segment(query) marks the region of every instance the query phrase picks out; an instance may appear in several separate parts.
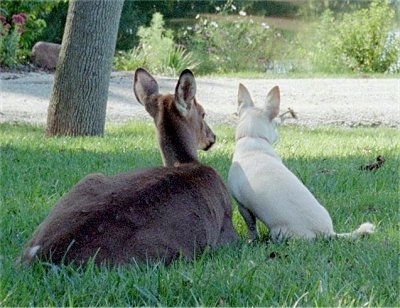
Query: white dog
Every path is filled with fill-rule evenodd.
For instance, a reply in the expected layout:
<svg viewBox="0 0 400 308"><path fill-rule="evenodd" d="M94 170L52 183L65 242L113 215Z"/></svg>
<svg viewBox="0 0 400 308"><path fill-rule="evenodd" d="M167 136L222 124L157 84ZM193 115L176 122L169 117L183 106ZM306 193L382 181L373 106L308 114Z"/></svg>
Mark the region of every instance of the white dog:
<svg viewBox="0 0 400 308"><path fill-rule="evenodd" d="M264 109L256 108L245 85L240 84L238 94L238 107L239 121L236 131L236 145L228 177L228 185L231 193L238 203L239 211L246 222L251 240L257 239L258 235L256 225L256 218L260 219L269 229L271 240L275 242L294 237L306 239L313 239L317 236L331 237L338 236L356 238L364 234L368 234L374 232L374 226L370 223L364 223L356 231L349 233L335 233L331 218L328 212L315 198L312 194L302 183L284 164L272 146L278 136L276 129L278 122L276 118L279 114L280 96L279 88L275 86L268 94Z"/></svg>

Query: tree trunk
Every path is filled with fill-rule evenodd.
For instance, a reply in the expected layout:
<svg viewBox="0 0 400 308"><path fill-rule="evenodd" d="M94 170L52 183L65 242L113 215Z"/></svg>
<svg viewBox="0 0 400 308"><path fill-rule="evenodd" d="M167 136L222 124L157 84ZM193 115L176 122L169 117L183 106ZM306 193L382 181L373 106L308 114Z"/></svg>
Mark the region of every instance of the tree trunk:
<svg viewBox="0 0 400 308"><path fill-rule="evenodd" d="M104 131L109 82L120 17L123 4L123 0L98 0L94 1L76 0L70 0L65 28L48 111L46 136L63 135L77 136L82 135L103 135Z"/></svg>

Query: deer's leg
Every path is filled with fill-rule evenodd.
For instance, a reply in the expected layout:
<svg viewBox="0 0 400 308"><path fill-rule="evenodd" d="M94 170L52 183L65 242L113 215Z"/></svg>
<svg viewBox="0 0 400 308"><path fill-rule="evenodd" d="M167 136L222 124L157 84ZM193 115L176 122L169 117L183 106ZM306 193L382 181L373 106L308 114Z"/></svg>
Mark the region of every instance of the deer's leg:
<svg viewBox="0 0 400 308"><path fill-rule="evenodd" d="M237 235L232 222L231 217L225 217L222 226L219 239L217 245L222 245L235 242L237 241Z"/></svg>
<svg viewBox="0 0 400 308"><path fill-rule="evenodd" d="M253 213L238 202L238 207L239 211L243 218L247 226L249 234L250 240L251 242L257 239L258 237L258 233L256 223L256 217Z"/></svg>

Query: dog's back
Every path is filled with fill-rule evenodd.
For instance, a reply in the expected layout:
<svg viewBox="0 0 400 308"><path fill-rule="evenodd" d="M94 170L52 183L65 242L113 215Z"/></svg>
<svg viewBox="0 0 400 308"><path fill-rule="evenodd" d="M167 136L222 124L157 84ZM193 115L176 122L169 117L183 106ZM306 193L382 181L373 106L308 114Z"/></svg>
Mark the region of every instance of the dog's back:
<svg viewBox="0 0 400 308"><path fill-rule="evenodd" d="M239 122L236 131L236 146L228 176L228 187L238 204L238 208L247 225L251 240L257 239L256 218L260 219L269 228L271 240L277 241L294 236L307 239L312 239L319 235L324 236L345 236L356 237L373 231L373 225L368 223L364 224L357 230L351 233L339 234L334 233L332 221L328 212L316 199L297 177L284 165L272 146L278 137L276 129L277 123L276 118L279 113L280 97L279 88L275 87L268 93L266 103L263 109L256 108L245 86L240 85L238 99Z"/></svg>
<svg viewBox="0 0 400 308"><path fill-rule="evenodd" d="M228 185L232 194L239 204L250 211L270 229L271 240L278 241L296 234L309 239L313 238L319 233L329 234L333 233L333 227L331 219L325 208L321 206L315 198L293 173L286 168L270 145L266 142L260 142L265 146L254 147L255 140L242 140L237 143L228 178Z"/></svg>

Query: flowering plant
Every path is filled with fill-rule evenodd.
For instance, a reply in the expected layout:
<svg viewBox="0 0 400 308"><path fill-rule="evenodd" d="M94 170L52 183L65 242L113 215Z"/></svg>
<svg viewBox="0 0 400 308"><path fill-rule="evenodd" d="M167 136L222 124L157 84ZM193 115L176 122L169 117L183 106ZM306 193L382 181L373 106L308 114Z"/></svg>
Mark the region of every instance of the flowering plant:
<svg viewBox="0 0 400 308"><path fill-rule="evenodd" d="M27 15L25 13L13 14L10 23L5 16L0 15L0 66L4 66L11 67L16 65L17 61L17 55L18 47L21 35L24 30L24 25L27 19Z"/></svg>

